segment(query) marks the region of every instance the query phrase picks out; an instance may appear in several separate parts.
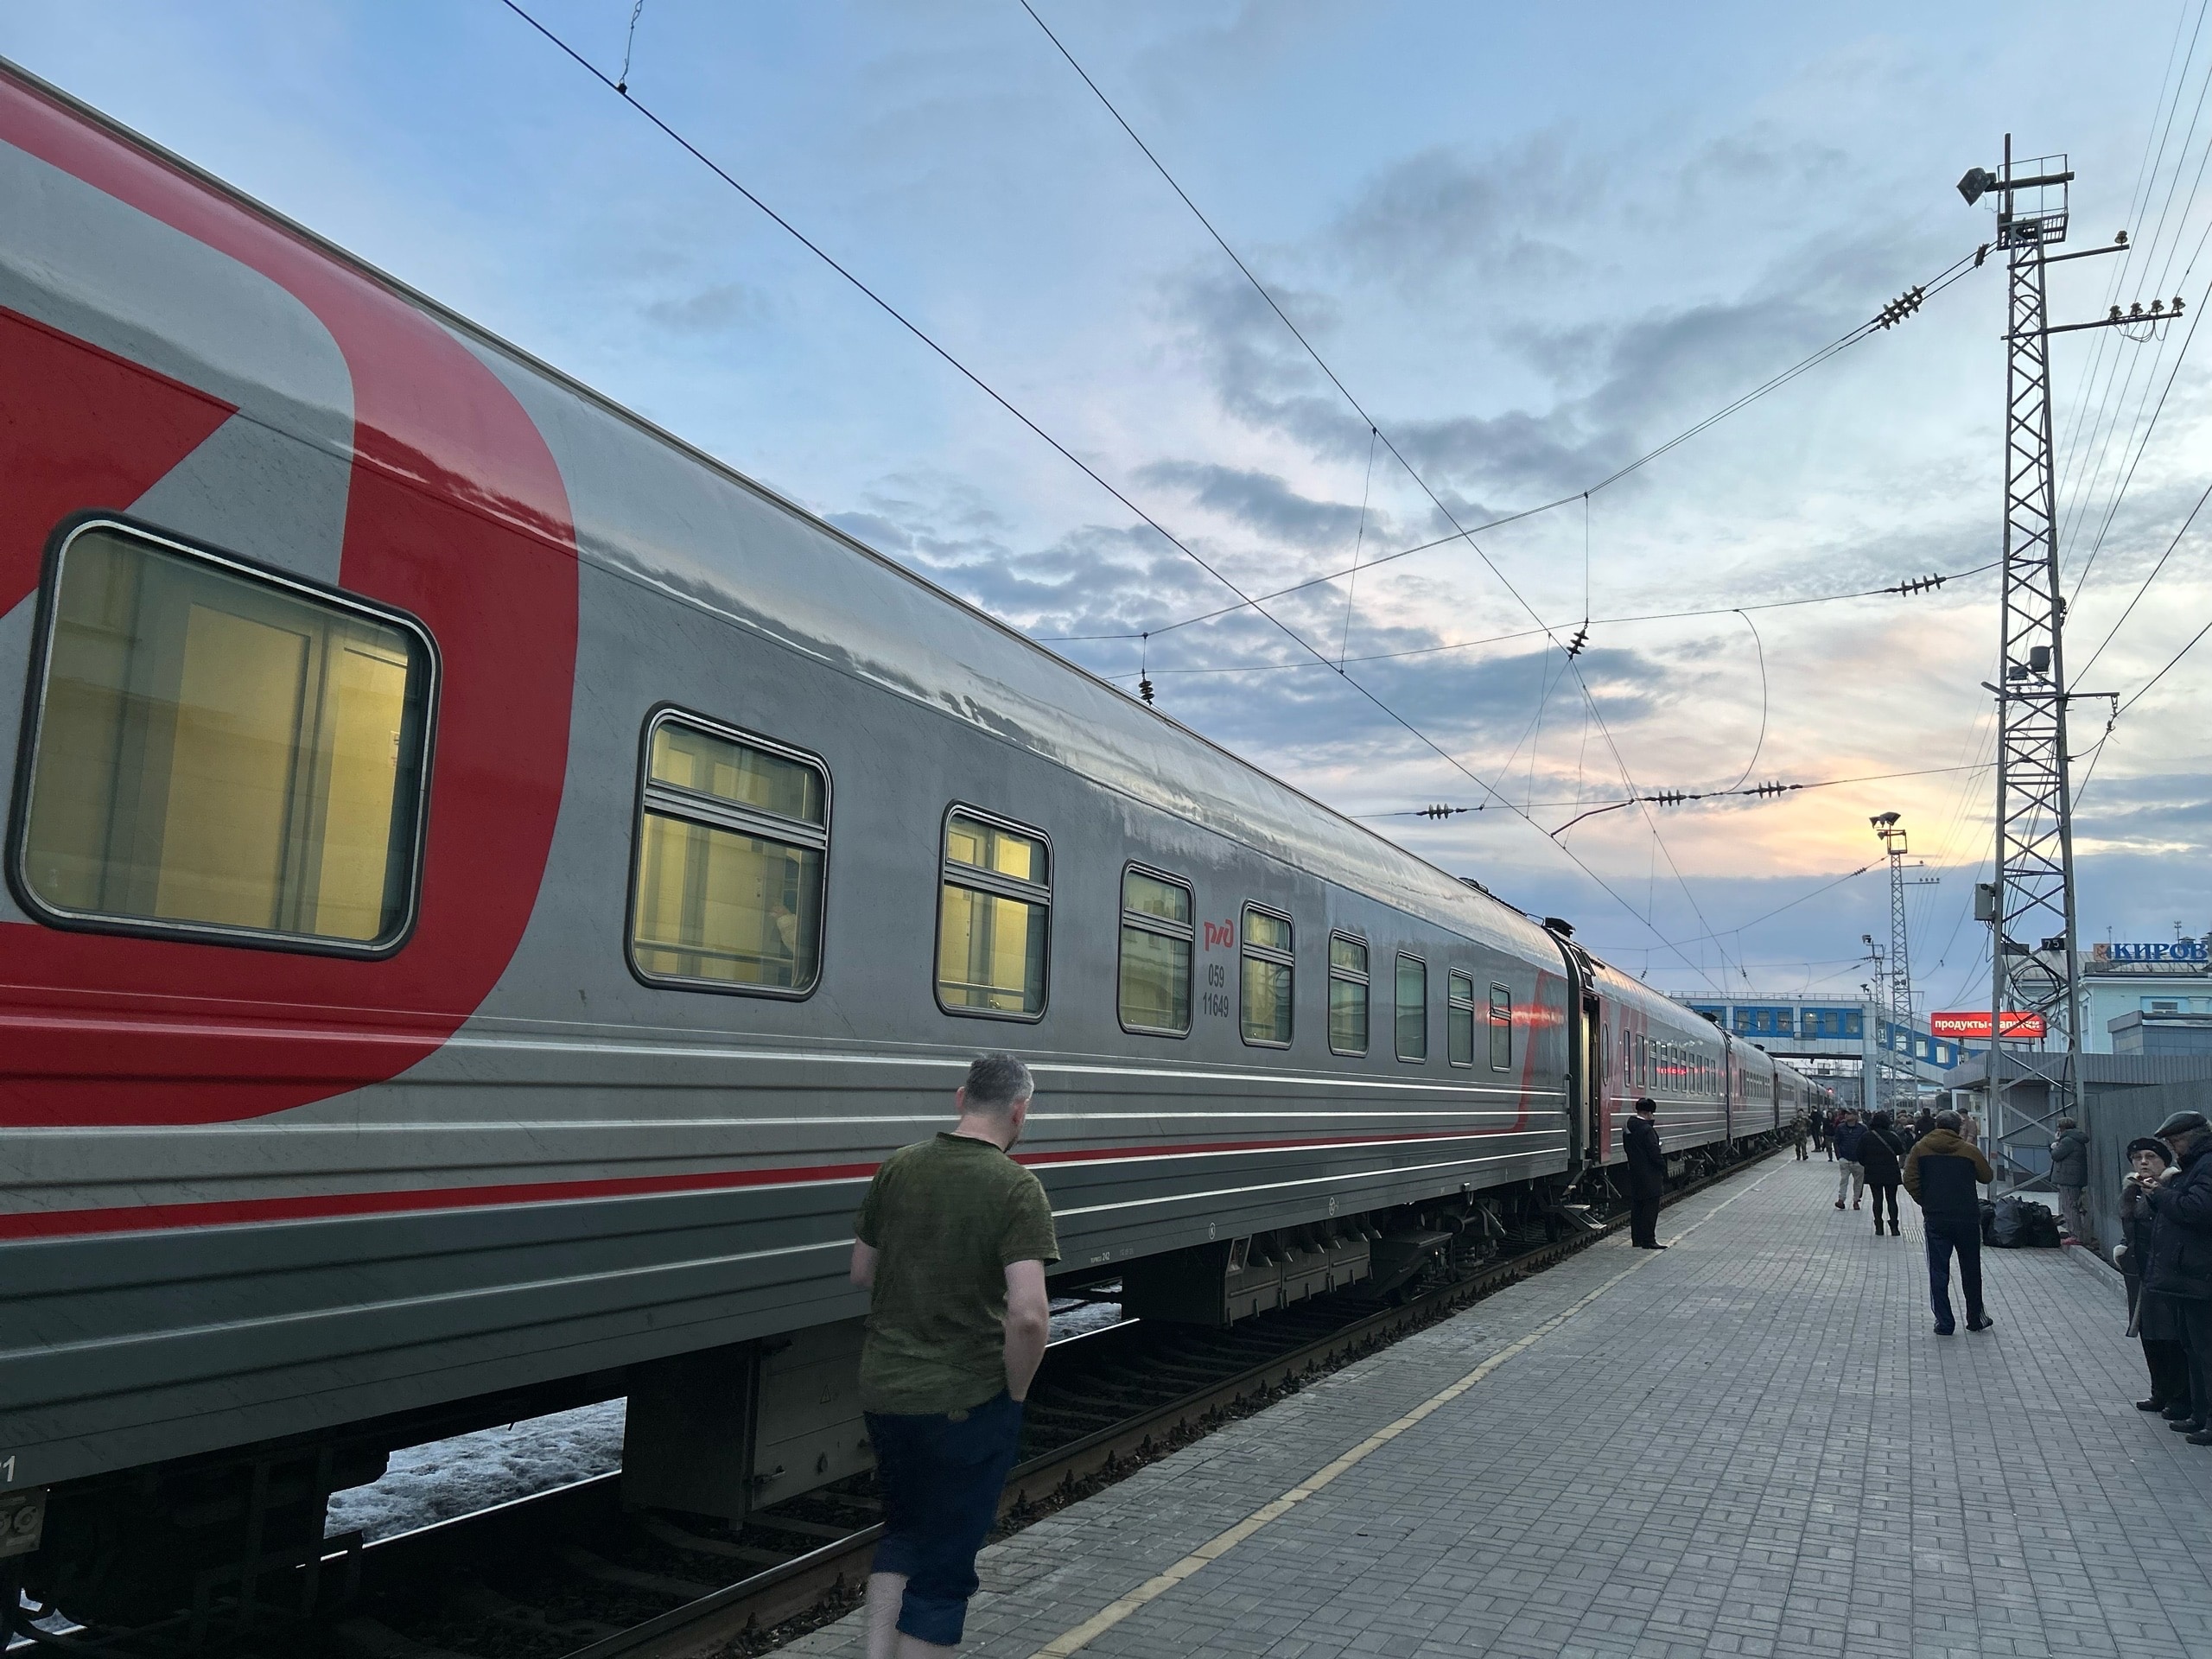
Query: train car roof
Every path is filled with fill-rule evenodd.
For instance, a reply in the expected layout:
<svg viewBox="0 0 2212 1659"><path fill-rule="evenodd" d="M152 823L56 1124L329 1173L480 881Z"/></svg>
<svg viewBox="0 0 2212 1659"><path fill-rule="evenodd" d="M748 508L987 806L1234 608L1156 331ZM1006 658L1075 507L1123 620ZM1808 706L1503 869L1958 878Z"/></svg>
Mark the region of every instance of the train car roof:
<svg viewBox="0 0 2212 1659"><path fill-rule="evenodd" d="M1545 957L1557 955L1556 941L1527 915L1235 755L747 475L24 68L0 57L0 71L276 225L622 429L704 472L861 561L870 590L865 596L847 586L828 606L785 588L783 606L762 602L757 547L714 569L670 570L664 550L626 546L613 525L591 526L580 509L577 542L583 556L679 601L706 608L1052 759L1125 795L1220 831L1296 867L1359 889L1433 922ZM888 590L899 585L962 620L959 639L927 641L897 626L905 606ZM876 602L872 617L856 602L863 596Z"/></svg>

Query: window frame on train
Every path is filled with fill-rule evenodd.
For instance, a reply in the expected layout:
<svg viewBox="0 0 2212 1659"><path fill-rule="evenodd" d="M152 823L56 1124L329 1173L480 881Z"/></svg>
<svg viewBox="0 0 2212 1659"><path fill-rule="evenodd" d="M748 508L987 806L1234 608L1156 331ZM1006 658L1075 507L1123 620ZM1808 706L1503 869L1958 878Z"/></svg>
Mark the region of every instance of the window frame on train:
<svg viewBox="0 0 2212 1659"><path fill-rule="evenodd" d="M1471 973L1459 969L1447 969L1447 1065L1464 1069L1473 1067L1474 1061L1475 982Z"/></svg>
<svg viewBox="0 0 2212 1659"><path fill-rule="evenodd" d="M1512 1068L1513 1004L1510 988L1494 982L1491 987L1489 1016L1491 1069L1495 1071L1510 1072Z"/></svg>
<svg viewBox="0 0 2212 1659"><path fill-rule="evenodd" d="M1132 860L1123 865L1119 891L1120 924L1117 948L1116 983L1116 1014L1122 1031L1135 1034L1186 1039L1192 1030L1197 934L1195 891L1189 880ZM1179 943L1183 945L1181 982L1183 1021L1180 1027L1153 1025L1130 1020L1128 997L1129 946L1131 932ZM1185 919L1179 923L1149 912L1132 910L1129 902L1130 877L1141 877L1180 892L1185 901Z"/></svg>
<svg viewBox="0 0 2212 1659"><path fill-rule="evenodd" d="M1396 952L1393 982L1394 1030L1394 1050L1400 1063L1426 1065L1428 1058L1428 965L1426 959L1412 952ZM1409 1005L1406 994L1408 967L1416 971L1418 981L1417 1002ZM1409 1018L1417 1020L1418 1051L1408 1052L1408 1024Z"/></svg>
<svg viewBox="0 0 2212 1659"><path fill-rule="evenodd" d="M5 862L7 886L29 917L57 929L372 961L388 958L405 947L418 925L442 662L435 637L423 621L401 608L294 574L119 513L78 513L62 520L50 537L38 592L23 730ZM302 609L326 631L308 653L315 660L316 746L334 740L328 665L334 626L346 620L402 636L407 645L385 839L379 927L367 938L158 913L105 905L82 906L57 902L39 889L31 865L37 823L41 755L52 714L53 680L70 551L95 533L134 547L148 563L164 559L184 568L175 579L188 584L194 574L253 594L272 610ZM283 792L283 851L271 880L271 905L301 905L307 894L292 881L293 861L318 819L327 823L338 754L321 751L322 796L302 799L296 783L303 741L296 730ZM188 632L166 643L179 656L180 679L188 671ZM330 842L324 834L311 851L319 873ZM257 620L241 611L223 613L245 622Z"/></svg>
<svg viewBox="0 0 2212 1659"><path fill-rule="evenodd" d="M940 1011L949 1015L1033 1024L1042 1020L1049 1008L1052 925L1052 881L1058 859L1050 835L1042 829L964 802L949 804L941 818L938 892L930 971L932 991ZM1034 1007L1014 1010L953 1005L945 1001L943 969L948 891L956 888L1039 906L1042 912L1043 937L1035 953L1038 976ZM956 864L950 855L952 825L957 818L1039 843L1046 862L1045 880L1040 884L963 862Z"/></svg>
<svg viewBox="0 0 2212 1659"><path fill-rule="evenodd" d="M1288 912L1248 900L1240 906L1238 931L1239 969L1237 999L1237 1023L1241 1039L1248 1046L1282 1049L1291 1048L1295 1038L1295 925ZM1278 999L1283 1037L1255 1036L1250 1001L1256 969L1277 969L1284 976ZM1254 944L1250 919L1255 915L1282 924L1288 944L1281 947Z"/></svg>
<svg viewBox="0 0 2212 1659"><path fill-rule="evenodd" d="M1329 937L1327 1020L1330 1052L1345 1058L1363 1058L1368 1053L1371 1039L1371 951L1367 939L1344 931L1332 931ZM1339 986L1344 987L1346 1007L1357 1004L1359 1043L1356 1048L1338 1042ZM1358 952L1357 965L1338 960L1339 944Z"/></svg>
<svg viewBox="0 0 2212 1659"><path fill-rule="evenodd" d="M653 988L792 1001L806 1001L820 985L826 968L834 780L827 760L814 753L680 705L662 702L649 713L641 731L625 932L625 958L634 978ZM709 831L797 847L817 855L814 902L812 976L803 983L784 986L667 972L647 967L639 958L640 950L683 950L641 938L639 931L650 816ZM658 734L671 725L807 768L820 780L821 817L819 824L653 778L654 743Z"/></svg>

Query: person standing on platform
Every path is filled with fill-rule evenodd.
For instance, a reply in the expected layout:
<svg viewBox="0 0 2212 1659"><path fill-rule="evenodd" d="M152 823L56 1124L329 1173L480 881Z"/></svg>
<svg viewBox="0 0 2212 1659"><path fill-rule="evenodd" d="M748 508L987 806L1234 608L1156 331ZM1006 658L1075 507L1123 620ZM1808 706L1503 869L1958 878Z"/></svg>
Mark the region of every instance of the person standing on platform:
<svg viewBox="0 0 2212 1659"><path fill-rule="evenodd" d="M1797 1161L1808 1161L1808 1125L1805 1115L1801 1109L1792 1120L1792 1138Z"/></svg>
<svg viewBox="0 0 2212 1659"><path fill-rule="evenodd" d="M1916 1141L1932 1132L1936 1126L1936 1118L1934 1111L1924 1105L1916 1116L1911 1128L1911 1138Z"/></svg>
<svg viewBox="0 0 2212 1659"><path fill-rule="evenodd" d="M2187 1358L2173 1305L2164 1296L2144 1287L2143 1277L2154 1250L2156 1223L2145 1195L2172 1166L2172 1155L2164 1142L2147 1135L2131 1141L2126 1149L2131 1168L2122 1185L2118 1213L2125 1243L2114 1254L2125 1278L2128 1296L2129 1329L2140 1341L2151 1382L2150 1396L2135 1403L2139 1410L2160 1412L2171 1420L2182 1421L2193 1416Z"/></svg>
<svg viewBox="0 0 2212 1659"><path fill-rule="evenodd" d="M2184 1110L2170 1116L2154 1133L2172 1152L2176 1165L2143 1195L2156 1219L2145 1287L2171 1302L2186 1356L2190 1384L2191 1415L2171 1425L2186 1432L2192 1445L2212 1445L2212 1128L2202 1113Z"/></svg>
<svg viewBox="0 0 2212 1659"><path fill-rule="evenodd" d="M1826 1109L1817 1109L1812 1113L1810 1124L1814 1151L1824 1151L1828 1149L1828 1128L1831 1114Z"/></svg>
<svg viewBox="0 0 2212 1659"><path fill-rule="evenodd" d="M996 1516L1001 1488L1016 1455L1026 1396L1050 1333L1045 1267L1059 1258L1050 1204L1038 1179L1007 1154L1022 1135L1034 1087L1027 1067L1012 1055L992 1054L975 1060L955 1098L959 1116L953 1129L895 1153L878 1168L856 1219L850 1279L873 1293L860 1368L860 1400L876 1456L884 1529L868 1579L868 1659L910 1659L948 1650L961 1640L968 1603L978 1586L974 1559Z"/></svg>
<svg viewBox="0 0 2212 1659"><path fill-rule="evenodd" d="M1981 1139L1982 1127L1980 1118L1969 1108L1959 1116L1961 1119L1960 1133L1969 1145L1979 1147Z"/></svg>
<svg viewBox="0 0 2212 1659"><path fill-rule="evenodd" d="M1657 1241L1656 1232L1665 1177L1664 1156L1656 1127L1656 1103L1648 1096L1635 1102L1633 1114L1622 1128L1622 1142L1627 1162L1631 1213L1631 1241L1634 1248L1656 1250L1668 1248Z"/></svg>
<svg viewBox="0 0 2212 1659"><path fill-rule="evenodd" d="M1839 1181L1834 1208L1843 1210L1846 1188L1852 1190L1852 1209L1861 1208L1865 1182L1865 1170L1858 1160L1859 1148L1866 1132L1866 1126L1856 1120L1856 1114L1846 1113L1842 1124L1832 1133L1832 1141L1839 1165Z"/></svg>
<svg viewBox="0 0 2212 1659"><path fill-rule="evenodd" d="M1873 1198L1872 1210L1875 1235L1881 1236L1885 1202L1889 1217L1889 1230L1892 1236L1900 1236L1897 1192L1901 1179L1901 1157L1906 1148L1891 1127L1891 1115L1878 1111L1871 1119L1857 1147L1857 1160Z"/></svg>
<svg viewBox="0 0 2212 1659"><path fill-rule="evenodd" d="M1949 1294L1950 1257L1956 1252L1970 1331L1987 1330L1994 1323L1986 1316L1982 1295L1979 1184L1992 1181L1994 1174L1986 1158L1961 1135L1961 1115L1948 1109L1936 1115L1936 1128L1910 1150L1901 1168L1902 1184L1923 1210L1936 1335L1955 1334L1955 1320Z"/></svg>
<svg viewBox="0 0 2212 1659"><path fill-rule="evenodd" d="M2050 1146L2051 1176L2058 1195L2061 1217L2066 1233L2079 1243L2092 1243L2082 1197L2088 1180L2088 1138L2070 1116L2057 1120L2057 1133Z"/></svg>

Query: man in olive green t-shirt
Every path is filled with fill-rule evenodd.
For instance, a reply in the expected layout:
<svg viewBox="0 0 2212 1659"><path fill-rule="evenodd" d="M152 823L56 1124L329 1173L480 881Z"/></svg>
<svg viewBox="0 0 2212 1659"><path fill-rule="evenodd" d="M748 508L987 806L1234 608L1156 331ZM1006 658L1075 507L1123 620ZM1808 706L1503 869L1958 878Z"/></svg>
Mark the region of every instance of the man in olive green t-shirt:
<svg viewBox="0 0 2212 1659"><path fill-rule="evenodd" d="M948 1650L961 1639L967 1603L977 1586L974 1558L991 1525L1019 1441L1022 1403L1043 1354L1050 1321L1044 1268L1059 1258L1050 1205L1039 1179L1007 1154L1022 1135L1034 1086L1027 1067L1009 1054L977 1058L955 1096L960 1118L952 1130L893 1154L876 1172L856 1220L850 1277L873 1292L860 1372L860 1396L876 1455L885 1521L868 1583L868 1659L902 1659Z"/></svg>

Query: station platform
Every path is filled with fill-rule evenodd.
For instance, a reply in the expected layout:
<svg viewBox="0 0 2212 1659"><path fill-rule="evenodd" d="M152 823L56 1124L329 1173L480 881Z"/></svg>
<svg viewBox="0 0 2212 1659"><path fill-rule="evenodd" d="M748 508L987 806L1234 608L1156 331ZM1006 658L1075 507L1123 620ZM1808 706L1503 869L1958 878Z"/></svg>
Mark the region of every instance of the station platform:
<svg viewBox="0 0 2212 1659"><path fill-rule="evenodd" d="M1665 1211L1666 1252L1636 1252L1617 1236L1206 1439L987 1550L962 1652L996 1659L1185 1659L1188 1656L2212 1656L2212 1458L2132 1405L2147 1386L2117 1276L2068 1250L1985 1250L1991 1332L1933 1335L1916 1211L1904 1200L1904 1237L1875 1237L1866 1211L1834 1211L1835 1165L1782 1154ZM784 1650L813 1657L862 1653L857 1614Z"/></svg>

